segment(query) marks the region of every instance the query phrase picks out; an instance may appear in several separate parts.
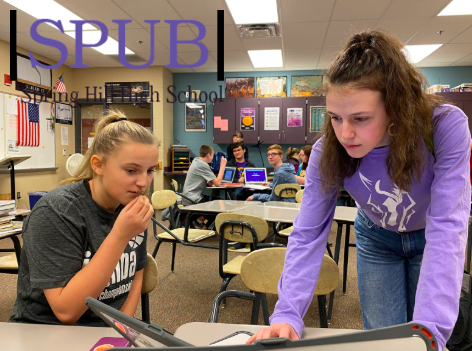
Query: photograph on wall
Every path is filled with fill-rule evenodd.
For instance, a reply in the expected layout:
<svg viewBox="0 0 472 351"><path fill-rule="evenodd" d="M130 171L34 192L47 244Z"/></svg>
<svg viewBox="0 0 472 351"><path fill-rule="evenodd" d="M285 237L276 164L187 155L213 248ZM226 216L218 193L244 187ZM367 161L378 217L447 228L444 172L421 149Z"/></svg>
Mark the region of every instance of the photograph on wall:
<svg viewBox="0 0 472 351"><path fill-rule="evenodd" d="M283 77L257 77L257 97L287 97L287 76Z"/></svg>
<svg viewBox="0 0 472 351"><path fill-rule="evenodd" d="M68 104L59 103L55 103L55 114L56 122L62 124L67 124L72 125L72 106Z"/></svg>
<svg viewBox="0 0 472 351"><path fill-rule="evenodd" d="M206 132L206 104L202 103L185 103L185 132Z"/></svg>
<svg viewBox="0 0 472 351"><path fill-rule="evenodd" d="M241 126L240 130L243 131L254 131L255 129L255 108L241 108L240 119L241 117Z"/></svg>
<svg viewBox="0 0 472 351"><path fill-rule="evenodd" d="M303 108L288 108L287 111L287 127L299 127L303 126Z"/></svg>
<svg viewBox="0 0 472 351"><path fill-rule="evenodd" d="M322 85L323 80L323 76L319 75L312 75L308 76L291 76L291 97L300 97L319 96L323 96Z"/></svg>
<svg viewBox="0 0 472 351"><path fill-rule="evenodd" d="M324 120L326 113L326 107L324 106L310 106L310 132L322 131L323 130Z"/></svg>
<svg viewBox="0 0 472 351"><path fill-rule="evenodd" d="M254 77L250 77L248 78L226 78L225 83L225 98L254 98Z"/></svg>
<svg viewBox="0 0 472 351"><path fill-rule="evenodd" d="M264 110L264 130L279 130L280 111L280 107L265 107Z"/></svg>

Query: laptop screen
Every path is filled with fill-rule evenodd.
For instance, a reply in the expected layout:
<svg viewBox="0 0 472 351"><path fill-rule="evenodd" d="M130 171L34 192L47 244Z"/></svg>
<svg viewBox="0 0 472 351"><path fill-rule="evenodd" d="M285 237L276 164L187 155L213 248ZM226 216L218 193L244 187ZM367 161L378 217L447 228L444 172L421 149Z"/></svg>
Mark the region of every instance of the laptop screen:
<svg viewBox="0 0 472 351"><path fill-rule="evenodd" d="M245 171L245 182L248 183L259 183L266 182L267 180L266 173L266 169L264 168L246 168Z"/></svg>
<svg viewBox="0 0 472 351"><path fill-rule="evenodd" d="M232 182L233 180L234 174L236 170L235 168L225 168L224 174L223 177L223 181L228 182Z"/></svg>

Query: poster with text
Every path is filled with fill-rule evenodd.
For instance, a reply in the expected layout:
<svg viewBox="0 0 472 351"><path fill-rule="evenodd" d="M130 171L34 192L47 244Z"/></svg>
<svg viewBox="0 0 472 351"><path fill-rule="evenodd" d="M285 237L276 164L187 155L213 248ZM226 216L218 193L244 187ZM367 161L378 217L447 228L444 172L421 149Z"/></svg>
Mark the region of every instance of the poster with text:
<svg viewBox="0 0 472 351"><path fill-rule="evenodd" d="M278 107L265 107L264 112L264 130L280 130L279 126L280 108Z"/></svg>
<svg viewBox="0 0 472 351"><path fill-rule="evenodd" d="M241 126L240 130L243 131L254 131L255 129L255 108L241 108L241 115L240 113L241 119Z"/></svg>
<svg viewBox="0 0 472 351"><path fill-rule="evenodd" d="M287 111L287 127L299 127L303 126L303 108L288 108Z"/></svg>

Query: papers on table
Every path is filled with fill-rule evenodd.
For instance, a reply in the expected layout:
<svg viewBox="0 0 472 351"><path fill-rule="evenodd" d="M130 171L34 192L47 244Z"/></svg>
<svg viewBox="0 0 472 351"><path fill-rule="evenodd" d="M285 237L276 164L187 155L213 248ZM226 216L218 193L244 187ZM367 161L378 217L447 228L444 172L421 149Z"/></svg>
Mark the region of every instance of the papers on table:
<svg viewBox="0 0 472 351"><path fill-rule="evenodd" d="M242 188L245 188L257 190L269 190L272 188L268 186L256 185L247 185Z"/></svg>

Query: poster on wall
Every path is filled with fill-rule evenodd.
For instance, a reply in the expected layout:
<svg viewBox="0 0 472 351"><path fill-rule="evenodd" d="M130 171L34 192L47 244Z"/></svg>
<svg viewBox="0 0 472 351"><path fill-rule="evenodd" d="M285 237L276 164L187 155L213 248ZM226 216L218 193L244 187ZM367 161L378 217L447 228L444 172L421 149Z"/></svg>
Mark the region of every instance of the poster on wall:
<svg viewBox="0 0 472 351"><path fill-rule="evenodd" d="M303 126L303 108L288 108L287 111L287 127L299 127Z"/></svg>
<svg viewBox="0 0 472 351"><path fill-rule="evenodd" d="M287 97L287 77L285 76L283 77L257 77L257 97Z"/></svg>
<svg viewBox="0 0 472 351"><path fill-rule="evenodd" d="M280 108L278 107L265 107L264 112L264 130L280 130L279 126Z"/></svg>
<svg viewBox="0 0 472 351"><path fill-rule="evenodd" d="M310 132L322 131L323 130L324 120L326 113L326 107L324 106L310 106Z"/></svg>
<svg viewBox="0 0 472 351"><path fill-rule="evenodd" d="M185 132L206 132L206 104L202 103L185 103Z"/></svg>
<svg viewBox="0 0 472 351"><path fill-rule="evenodd" d="M72 106L67 104L60 103L56 103L55 106L55 113L56 123L72 125Z"/></svg>
<svg viewBox="0 0 472 351"><path fill-rule="evenodd" d="M291 97L297 97L318 96L322 96L323 92L322 88L323 76L319 75L312 75L308 76L291 76Z"/></svg>
<svg viewBox="0 0 472 351"><path fill-rule="evenodd" d="M243 131L254 131L255 129L255 108L241 108L240 114L241 122L241 126L240 130Z"/></svg>
<svg viewBox="0 0 472 351"><path fill-rule="evenodd" d="M247 78L226 78L225 83L225 98L254 98L254 77L249 77Z"/></svg>
<svg viewBox="0 0 472 351"><path fill-rule="evenodd" d="M120 101L125 101L131 99L137 102L150 102L151 97L149 91L149 82L105 82L105 90L107 102Z"/></svg>

